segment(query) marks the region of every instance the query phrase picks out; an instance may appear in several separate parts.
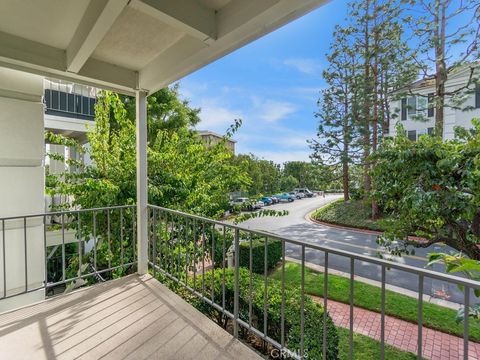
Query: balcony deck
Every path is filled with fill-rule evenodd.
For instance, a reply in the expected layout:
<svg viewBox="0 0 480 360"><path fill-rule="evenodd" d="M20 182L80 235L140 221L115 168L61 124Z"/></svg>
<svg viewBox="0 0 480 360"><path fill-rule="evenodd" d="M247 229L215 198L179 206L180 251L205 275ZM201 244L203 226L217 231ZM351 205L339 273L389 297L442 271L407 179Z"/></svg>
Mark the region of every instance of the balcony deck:
<svg viewBox="0 0 480 360"><path fill-rule="evenodd" d="M2 359L184 359L262 359L259 355L237 340L159 282L148 275L142 277L131 275L53 298L27 307L0 314L0 353Z"/></svg>

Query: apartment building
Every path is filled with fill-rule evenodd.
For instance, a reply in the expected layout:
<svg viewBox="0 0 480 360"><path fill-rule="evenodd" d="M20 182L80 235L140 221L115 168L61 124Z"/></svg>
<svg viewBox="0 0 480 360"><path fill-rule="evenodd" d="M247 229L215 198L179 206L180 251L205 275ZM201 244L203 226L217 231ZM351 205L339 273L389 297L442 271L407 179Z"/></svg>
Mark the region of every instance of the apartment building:
<svg viewBox="0 0 480 360"><path fill-rule="evenodd" d="M227 139L222 135L216 133L212 131L204 130L199 130L198 133L202 140L208 145L214 145L225 139L226 139L226 146L235 154L235 147L236 141L231 139Z"/></svg>
<svg viewBox="0 0 480 360"><path fill-rule="evenodd" d="M408 138L415 141L420 135L433 133L435 126L435 112L434 95L435 89L434 80L420 80L412 85L411 94L398 100L392 101L390 105L391 110L395 117L390 123L389 134L393 136L396 130L396 124L401 123L407 134ZM444 112L444 126L443 139L454 139L454 130L457 126L469 129L472 125L471 120L474 118L480 118L480 84L472 84L469 91L465 91L462 95L464 101L459 107L455 107L453 101L452 97L447 97ZM449 75L446 87L447 92L463 87L469 82L470 76L470 67L465 67ZM477 78L480 74L480 67L477 66L474 74Z"/></svg>

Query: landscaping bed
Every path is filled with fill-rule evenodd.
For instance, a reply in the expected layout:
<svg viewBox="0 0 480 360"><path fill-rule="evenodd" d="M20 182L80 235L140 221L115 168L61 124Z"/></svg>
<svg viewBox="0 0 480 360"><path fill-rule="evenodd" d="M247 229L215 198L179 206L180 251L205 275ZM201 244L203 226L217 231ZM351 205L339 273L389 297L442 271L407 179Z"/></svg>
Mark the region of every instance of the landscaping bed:
<svg viewBox="0 0 480 360"><path fill-rule="evenodd" d="M461 337L463 337L463 323L455 323L456 311L452 309L446 308L435 304L423 302L423 326ZM391 291L386 290L385 314L416 324L418 319L418 301L414 298ZM380 312L381 304L381 289L375 286L356 281L354 283L354 305L371 311ZM348 304L350 291L350 280L341 276L329 274L328 279L328 298L337 301ZM305 292L311 295L323 297L323 286L324 274L313 270L309 268L305 268ZM301 265L289 261L285 266L285 283L286 287L299 287L301 280ZM480 343L480 323L471 319L470 321L469 336L470 340ZM272 278L281 280L281 267L271 274Z"/></svg>
<svg viewBox="0 0 480 360"><path fill-rule="evenodd" d="M383 231L385 230L382 224L382 219L376 220L371 219L372 214L371 211L371 203L363 200L350 200L346 202L342 199L340 199L329 204L315 211L311 217L315 220L337 225L343 225L343 226L376 231Z"/></svg>

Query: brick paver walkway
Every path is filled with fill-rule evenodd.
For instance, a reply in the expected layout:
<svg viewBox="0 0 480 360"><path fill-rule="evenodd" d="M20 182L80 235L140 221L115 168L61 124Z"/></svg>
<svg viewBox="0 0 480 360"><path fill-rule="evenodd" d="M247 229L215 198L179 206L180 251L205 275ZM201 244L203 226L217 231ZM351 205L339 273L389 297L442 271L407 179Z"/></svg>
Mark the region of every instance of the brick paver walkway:
<svg viewBox="0 0 480 360"><path fill-rule="evenodd" d="M462 338L424 327L423 330L423 357L428 359L443 360L450 360L463 359L463 338ZM417 350L417 345L418 325L389 316L385 316L385 343L405 351L409 351L416 354ZM354 309L354 318L353 331L380 341L381 315L378 313L356 307ZM335 324L340 327L349 329L350 325L349 320L350 308L348 304L341 303L330 300L328 302L328 310ZM480 344L469 341L469 359L480 359ZM323 303L323 299L317 297L316 300Z"/></svg>

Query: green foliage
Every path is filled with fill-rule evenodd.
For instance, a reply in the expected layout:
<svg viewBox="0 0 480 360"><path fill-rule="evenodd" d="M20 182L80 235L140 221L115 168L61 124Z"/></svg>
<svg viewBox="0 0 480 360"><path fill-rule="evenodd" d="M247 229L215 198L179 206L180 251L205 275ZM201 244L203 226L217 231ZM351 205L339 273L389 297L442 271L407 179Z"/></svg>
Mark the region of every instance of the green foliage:
<svg viewBox="0 0 480 360"><path fill-rule="evenodd" d="M340 225L344 225L350 227L380 231L384 231L383 220L372 220L372 214L371 205L368 201L362 200L351 200L346 202L342 199L331 203L319 209L312 214L312 217L317 220Z"/></svg>
<svg viewBox="0 0 480 360"><path fill-rule="evenodd" d="M227 148L224 141L212 146L205 146L201 139L188 127L198 122L198 109L191 109L187 102L178 100L177 87L162 90L148 97L148 137L149 143L148 154L149 202L167 207L189 211L201 215L216 217L222 215L229 206L228 194L232 191L245 188L250 184L250 180L243 167L232 163L232 154ZM88 153L94 162L93 166L81 169L80 173L72 174L66 173L49 182L51 194L73 195L73 205L88 208L103 206L134 204L136 197L136 149L134 113L134 103L132 98L119 96L109 92L102 92L95 107L96 115L95 127L87 134L90 147ZM63 141L73 146L71 139L55 139L49 134L49 140L56 143ZM237 121L232 128L237 128L241 122Z"/></svg>
<svg viewBox="0 0 480 360"><path fill-rule="evenodd" d="M442 242L476 260L480 260L480 250L478 246L480 242L480 121L473 119L474 129L470 131L457 131L459 139L442 141L441 138L424 135L416 142L409 141L400 127L397 131L398 135L394 138L388 139L383 143L376 157L377 165L372 174L377 187L373 195L385 212L390 214L385 235L378 240L396 255L411 251L415 247L426 247L433 243ZM412 241L407 237L412 234L425 238L424 242Z"/></svg>
<svg viewBox="0 0 480 360"><path fill-rule="evenodd" d="M265 268L265 248L267 252L267 273L275 267L282 258L282 246L281 241L269 239L265 245L265 237L253 236L250 243L250 239L245 240L240 243L239 262L240 266L247 268L250 266L250 250L252 254L251 261L252 259L252 272L259 274L264 274Z"/></svg>
<svg viewBox="0 0 480 360"><path fill-rule="evenodd" d="M244 268L239 268L239 286L240 290L239 309L239 318L248 323L249 319L249 300L251 295L252 303L252 325L262 331L264 323L264 303L268 304L267 309L267 335L280 343L281 329L281 311L282 293L280 281L268 279L267 295L265 299L265 286L263 276L252 274L252 282L250 282L250 272ZM309 296L304 296L305 332L304 341L305 351L310 359L318 359L322 357L323 341L323 310L320 304L315 302ZM301 294L298 288L288 288L285 292L285 332L286 346L292 351L300 352L300 334ZM225 306L228 311L233 312L235 278L233 269L227 269L224 278L222 270L217 270L213 272L209 272L204 275L205 293L211 294L212 275L214 284L214 300L221 305L223 292L222 285L225 279ZM338 334L331 318L327 314L327 359L338 359ZM227 323L219 311L199 299L195 302L195 306L225 327ZM242 329L241 335L246 336L247 329Z"/></svg>
<svg viewBox="0 0 480 360"><path fill-rule="evenodd" d="M369 337L354 332L353 337L353 359L357 360L374 359L380 359L380 342ZM385 359L406 360L413 360L417 359L416 354L400 350L385 343L385 350L384 357ZM339 336L339 359L348 359L350 354L349 329L339 328L337 329Z"/></svg>
<svg viewBox="0 0 480 360"><path fill-rule="evenodd" d="M297 184L284 187L282 190L286 191L291 190L295 187L306 187L311 190L322 189L325 185L325 168L320 166L319 164L307 162L299 161L291 161L284 164L283 174L286 179L292 178L296 179Z"/></svg>
<svg viewBox="0 0 480 360"><path fill-rule="evenodd" d="M463 324L456 323L455 319L457 311L431 303L423 302L423 315L424 326L461 337L463 336ZM418 300L414 298L388 290L386 290L385 314L416 324L418 320ZM354 305L369 310L377 312L381 312L381 288L379 287L354 280ZM350 279L346 277L330 274L328 276L328 298L334 300L347 304L349 304ZM310 295L323 297L324 274L308 268L305 268L305 292ZM285 266L285 285L291 287L298 288L301 280L301 267L298 263L287 262ZM470 324L469 333L469 339L480 343L480 322L476 320L472 320ZM278 268L270 277L278 280L282 279L281 268Z"/></svg>
<svg viewBox="0 0 480 360"><path fill-rule="evenodd" d="M451 255L443 253L429 253L428 256L429 261L428 266L431 266L437 263L444 263L447 273L459 273L468 278L476 281L480 281L480 261L467 258L460 253L455 255ZM475 319L480 319L480 303L478 303L469 308L469 316ZM457 313L456 320L458 324L464 320L464 315L465 307L461 307ZM476 297L480 297L480 289L474 289L474 293ZM463 291L463 286L459 288Z"/></svg>

